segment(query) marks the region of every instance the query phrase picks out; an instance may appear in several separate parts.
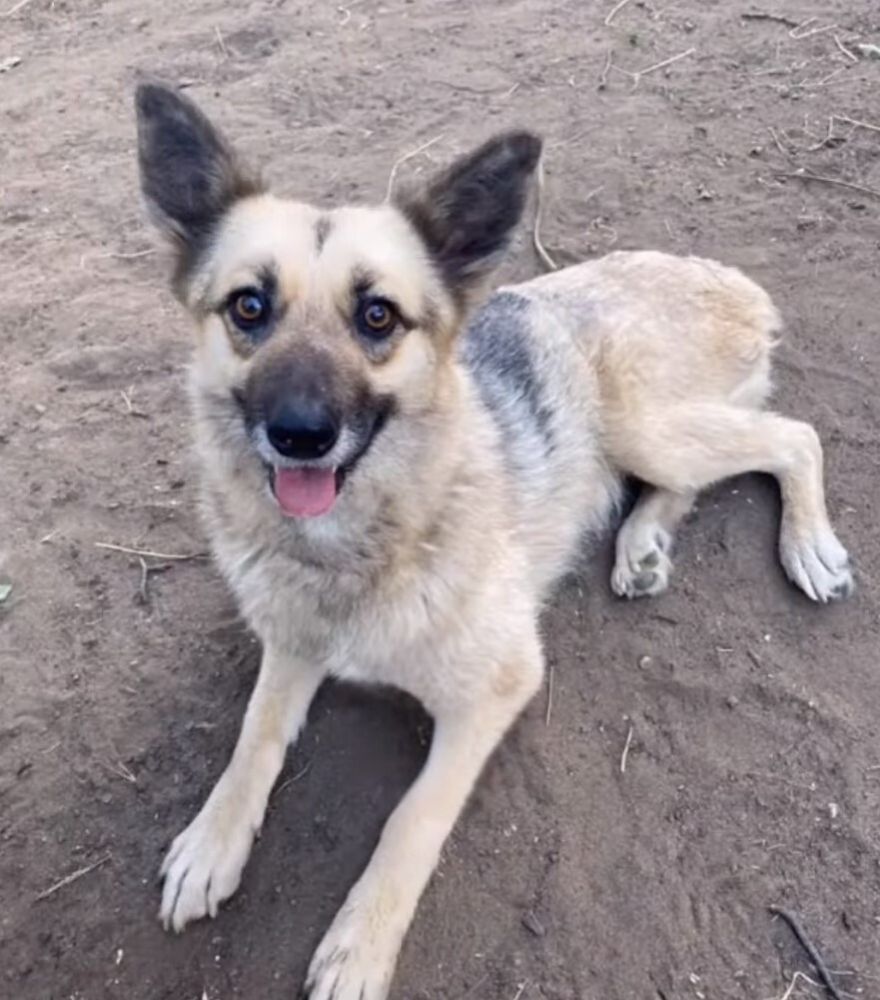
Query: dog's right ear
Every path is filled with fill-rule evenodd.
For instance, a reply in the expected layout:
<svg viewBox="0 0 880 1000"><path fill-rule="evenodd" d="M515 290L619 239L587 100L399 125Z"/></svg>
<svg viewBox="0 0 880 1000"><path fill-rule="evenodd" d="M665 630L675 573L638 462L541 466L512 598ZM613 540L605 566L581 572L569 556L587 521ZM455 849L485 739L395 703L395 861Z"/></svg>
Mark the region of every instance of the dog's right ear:
<svg viewBox="0 0 880 1000"><path fill-rule="evenodd" d="M240 166L231 147L194 103L175 90L159 84L149 83L138 86L136 94L137 129L141 187L154 222L181 250L181 263L199 251L209 239L219 220L237 199L260 193L263 189L258 179Z"/></svg>

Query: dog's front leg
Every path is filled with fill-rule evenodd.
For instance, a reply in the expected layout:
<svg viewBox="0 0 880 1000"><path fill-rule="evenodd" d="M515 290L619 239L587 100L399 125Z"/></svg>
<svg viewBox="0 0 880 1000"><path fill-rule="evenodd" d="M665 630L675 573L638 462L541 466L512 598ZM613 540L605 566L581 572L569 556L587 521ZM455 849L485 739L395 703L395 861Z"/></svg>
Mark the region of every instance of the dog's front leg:
<svg viewBox="0 0 880 1000"><path fill-rule="evenodd" d="M305 720L310 703L324 673L267 644L262 660L258 680L248 705L241 731L232 759L199 814L173 842L160 869L165 880L160 915L165 927L180 931L189 922L208 914L215 917L219 904L236 891L254 839L260 829L271 789L282 767L287 744L295 739Z"/></svg>
<svg viewBox="0 0 880 1000"><path fill-rule="evenodd" d="M387 996L398 953L420 897L436 865L443 844L466 801L487 758L539 685L543 667L537 647L533 659L519 659L496 669L489 690L481 690L468 705L452 705L436 711L433 742L425 768L386 823L370 863L352 890L317 950L310 965L305 993L309 1000L383 1000Z"/></svg>

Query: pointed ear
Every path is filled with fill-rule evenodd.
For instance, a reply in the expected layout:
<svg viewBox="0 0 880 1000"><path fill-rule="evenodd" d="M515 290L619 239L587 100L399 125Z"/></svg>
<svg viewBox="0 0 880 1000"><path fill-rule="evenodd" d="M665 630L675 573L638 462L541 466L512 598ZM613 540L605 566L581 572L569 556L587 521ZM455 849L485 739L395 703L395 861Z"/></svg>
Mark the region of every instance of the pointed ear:
<svg viewBox="0 0 880 1000"><path fill-rule="evenodd" d="M395 202L422 237L454 297L462 304L499 263L508 245L514 228L521 218L527 195L528 185L541 153L541 140L528 132L511 132L496 136L472 153L459 159L418 193L403 193Z"/></svg>
<svg viewBox="0 0 880 1000"><path fill-rule="evenodd" d="M139 85L136 94L138 145L141 187L154 222L179 248L183 265L197 255L210 238L219 220L237 199L260 193L263 189L259 179L240 166L231 147L194 103L169 87L153 83Z"/></svg>

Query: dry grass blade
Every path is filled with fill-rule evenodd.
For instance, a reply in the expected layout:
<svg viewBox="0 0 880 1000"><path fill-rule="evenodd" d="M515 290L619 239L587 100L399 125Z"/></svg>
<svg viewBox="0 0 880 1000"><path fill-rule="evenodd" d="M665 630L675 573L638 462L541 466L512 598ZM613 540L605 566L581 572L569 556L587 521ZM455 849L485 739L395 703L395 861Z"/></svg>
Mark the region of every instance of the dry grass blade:
<svg viewBox="0 0 880 1000"><path fill-rule="evenodd" d="M7 18L11 17L29 4L33 0L18 0L18 2L0 15L0 17Z"/></svg>
<svg viewBox="0 0 880 1000"><path fill-rule="evenodd" d="M605 18L604 21L605 26L611 26L613 19L631 0L618 0L618 1Z"/></svg>
<svg viewBox="0 0 880 1000"><path fill-rule="evenodd" d="M544 178L543 156L538 161L536 180L536 204L532 234L532 240L535 251L548 270L555 271L559 269L559 265L548 252L543 244L540 233L543 210Z"/></svg>
<svg viewBox="0 0 880 1000"><path fill-rule="evenodd" d="M793 28L789 32L789 37L795 40L800 40L808 38L818 34L834 30L839 25L835 24L831 24L819 27L812 27L818 19L818 16L811 16L804 21Z"/></svg>
<svg viewBox="0 0 880 1000"><path fill-rule="evenodd" d="M133 260L151 256L157 253L157 250L153 248L132 252L105 252L93 254L85 254L80 257L79 268L84 270L87 262L91 260L117 259L122 260Z"/></svg>
<svg viewBox="0 0 880 1000"><path fill-rule="evenodd" d="M769 1000L789 1000L800 979L813 987L820 988L821 985L810 978L800 971L796 971L783 994L775 998L769 998Z"/></svg>
<svg viewBox="0 0 880 1000"><path fill-rule="evenodd" d="M607 85L607 79L609 71L612 67L613 57L613 50L609 50L606 56L606 60L599 78L597 89L601 91L605 89Z"/></svg>
<svg viewBox="0 0 880 1000"><path fill-rule="evenodd" d="M776 146L783 155L787 157L791 157L792 151L788 149L783 145L775 128L768 125L768 130Z"/></svg>
<svg viewBox="0 0 880 1000"><path fill-rule="evenodd" d="M644 69L636 71L630 71L613 64L609 61L607 69L612 69L630 78L633 84L633 89L637 88L643 77L659 70L667 67L695 53L697 48L693 47L683 51L649 66Z"/></svg>
<svg viewBox="0 0 880 1000"><path fill-rule="evenodd" d="M551 664L548 671L548 686L545 716L545 726L549 726L551 717L553 702L554 665Z"/></svg>
<svg viewBox="0 0 880 1000"><path fill-rule="evenodd" d="M658 70L671 65L695 53L696 51L695 46L652 65L645 69L637 72L635 75L640 78Z"/></svg>
<svg viewBox="0 0 880 1000"><path fill-rule="evenodd" d="M847 59L855 63L859 61L858 56L845 46L838 35L832 36L837 47Z"/></svg>
<svg viewBox="0 0 880 1000"><path fill-rule="evenodd" d="M404 163L422 153L444 138L442 134L434 137L413 150L400 157L393 165L387 183L385 201L389 202L392 196L395 179L399 169Z"/></svg>
<svg viewBox="0 0 880 1000"><path fill-rule="evenodd" d="M297 782L309 772L311 766L311 762L309 760L301 770L286 780L277 788L273 794L273 797L276 797L290 785Z"/></svg>
<svg viewBox="0 0 880 1000"><path fill-rule="evenodd" d="M632 725L630 725L620 760L620 773L625 775L628 756L632 742L634 730Z"/></svg>
<svg viewBox="0 0 880 1000"><path fill-rule="evenodd" d="M218 46L224 58L228 59L230 55L219 27L215 25L215 34Z"/></svg>
<svg viewBox="0 0 880 1000"><path fill-rule="evenodd" d="M116 763L112 763L101 761L102 765L108 769L112 773L116 775L131 784L137 784L137 778L125 764L121 761L117 761Z"/></svg>
<svg viewBox="0 0 880 1000"><path fill-rule="evenodd" d="M59 890L74 882L105 864L111 859L112 855L108 853L92 864L79 869L66 876L35 897L36 901L44 900L55 894Z"/></svg>

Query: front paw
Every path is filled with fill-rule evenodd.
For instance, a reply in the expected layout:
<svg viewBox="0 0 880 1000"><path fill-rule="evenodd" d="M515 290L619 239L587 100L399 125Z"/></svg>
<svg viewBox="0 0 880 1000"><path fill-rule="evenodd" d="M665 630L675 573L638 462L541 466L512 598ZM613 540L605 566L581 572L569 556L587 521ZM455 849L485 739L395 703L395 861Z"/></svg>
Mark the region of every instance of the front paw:
<svg viewBox="0 0 880 1000"><path fill-rule="evenodd" d="M238 887L254 838L258 834L263 810L248 809L241 796L216 789L196 818L173 842L161 866L160 875L165 879L159 916L166 930L172 928L179 933L189 922L207 915L216 916L220 903L231 896Z"/></svg>
<svg viewBox="0 0 880 1000"><path fill-rule="evenodd" d="M384 1000L388 995L402 936L391 932L386 919L370 920L362 909L347 903L337 916L323 939L311 961L302 1000Z"/></svg>
<svg viewBox="0 0 880 1000"><path fill-rule="evenodd" d="M829 526L821 526L813 531L797 532L784 519L780 539L780 557L787 576L813 600L822 603L844 599L853 594L854 582L848 553Z"/></svg>

